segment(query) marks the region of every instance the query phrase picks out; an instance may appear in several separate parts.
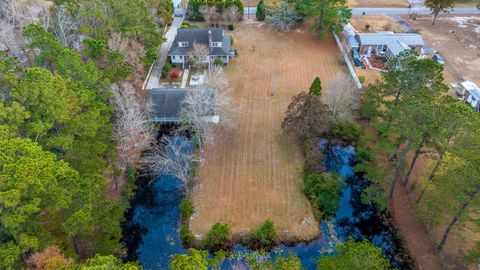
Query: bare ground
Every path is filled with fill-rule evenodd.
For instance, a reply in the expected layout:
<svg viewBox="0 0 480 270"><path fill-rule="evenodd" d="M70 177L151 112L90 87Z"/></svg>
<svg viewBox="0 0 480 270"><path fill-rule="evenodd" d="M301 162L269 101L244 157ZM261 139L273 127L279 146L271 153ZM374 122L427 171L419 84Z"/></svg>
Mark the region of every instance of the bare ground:
<svg viewBox="0 0 480 270"><path fill-rule="evenodd" d="M307 240L319 235L318 225L314 220L310 204L303 194L302 166L303 162L301 152L282 132L281 123L288 105L292 97L301 91L308 89L315 76L320 76L324 86L334 74L341 71L337 47L331 37L321 41L304 26L285 34L273 32L261 24L245 21L234 33L235 46L240 55L230 63L226 70L230 83L234 100L243 107L238 119L238 128L232 131L221 133L214 143L204 149L205 165L200 169L198 186L193 191L192 198L196 211L190 224L192 232L199 237L205 234L215 222L227 222L231 227L234 235L242 236L258 226L267 219L272 219L282 241Z"/></svg>

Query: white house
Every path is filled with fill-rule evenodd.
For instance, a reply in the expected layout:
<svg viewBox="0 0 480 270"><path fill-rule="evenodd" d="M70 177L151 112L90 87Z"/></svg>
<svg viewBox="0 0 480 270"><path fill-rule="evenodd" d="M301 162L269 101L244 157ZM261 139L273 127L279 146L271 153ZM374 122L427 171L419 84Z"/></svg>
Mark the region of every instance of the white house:
<svg viewBox="0 0 480 270"><path fill-rule="evenodd" d="M183 28L179 28L178 30L172 46L169 52L170 59L173 64L178 64L183 65L188 64L188 55L193 46L194 43L203 44L208 48L209 52L204 61L206 64L215 62L216 59L220 59L224 64L228 63L231 56L231 50L230 37L229 35L225 36L221 28L195 28L191 29Z"/></svg>
<svg viewBox="0 0 480 270"><path fill-rule="evenodd" d="M376 33L359 33L355 35L356 39L360 44L355 46L359 47L359 54L365 55L369 57L373 54L385 54L389 58L394 58L402 52L408 50L412 50L420 52L422 47L425 45L421 35L412 33L405 33L383 32L378 32Z"/></svg>

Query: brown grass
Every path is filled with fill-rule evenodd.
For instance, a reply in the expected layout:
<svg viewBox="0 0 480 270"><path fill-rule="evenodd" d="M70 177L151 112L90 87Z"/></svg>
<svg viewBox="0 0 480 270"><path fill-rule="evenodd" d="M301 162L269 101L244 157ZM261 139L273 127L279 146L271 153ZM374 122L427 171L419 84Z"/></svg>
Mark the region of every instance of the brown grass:
<svg viewBox="0 0 480 270"><path fill-rule="evenodd" d="M385 15L352 15L350 22L355 29L360 32L368 32L391 31L395 32L400 33L404 32L403 28L394 20L390 17ZM368 24L370 26L367 30L365 26Z"/></svg>
<svg viewBox="0 0 480 270"><path fill-rule="evenodd" d="M413 23L412 19L408 21L413 28L421 33L423 38L428 46L438 51L445 58L445 75L447 83L458 81L463 78L480 84L480 74L477 69L480 65L480 16L471 15L465 16L460 15L452 16L440 15L435 25L431 26L431 17L427 16L418 18ZM460 18L468 18L463 27L453 20L455 17Z"/></svg>
<svg viewBox="0 0 480 270"><path fill-rule="evenodd" d="M234 33L235 45L240 55L231 62L226 70L234 99L237 103L242 105L242 110L238 118L238 129L220 134L214 143L204 149L205 165L200 169L198 186L193 191L192 198L196 211L190 224L194 234L200 236L206 233L215 222L227 222L235 235L244 235L267 219L272 219L280 236L282 241L307 240L319 235L318 223L314 221L310 204L303 194L302 166L303 162L301 152L282 132L281 123L288 105L293 96L309 87L315 76L320 76L324 85L332 75L341 70L336 46L331 36L320 42L314 33L309 32L308 27L302 27L287 34L271 32L263 25L243 23Z"/></svg>
<svg viewBox="0 0 480 270"><path fill-rule="evenodd" d="M409 1L405 0L348 0L348 5L351 7L408 7L409 3Z"/></svg>

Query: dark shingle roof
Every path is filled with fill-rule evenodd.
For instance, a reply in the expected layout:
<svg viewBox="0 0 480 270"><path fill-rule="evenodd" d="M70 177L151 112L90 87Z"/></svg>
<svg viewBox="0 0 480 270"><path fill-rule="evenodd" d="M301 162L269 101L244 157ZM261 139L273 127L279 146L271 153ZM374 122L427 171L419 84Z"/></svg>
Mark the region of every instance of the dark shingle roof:
<svg viewBox="0 0 480 270"><path fill-rule="evenodd" d="M210 48L210 55L230 55L230 36L223 36L223 30L220 28L196 28L190 29L184 28L180 28L177 30L177 34L174 40L171 48L168 55L187 55L194 43L201 43L209 47L208 35L208 31L211 31L212 35L212 42L222 42L222 47L214 47ZM178 43L184 41L188 41L188 47L179 47Z"/></svg>
<svg viewBox="0 0 480 270"><path fill-rule="evenodd" d="M150 89L149 92L150 100L152 104L152 115L158 117L180 117L181 107L182 102L184 99L186 92L185 88L159 88L157 89Z"/></svg>

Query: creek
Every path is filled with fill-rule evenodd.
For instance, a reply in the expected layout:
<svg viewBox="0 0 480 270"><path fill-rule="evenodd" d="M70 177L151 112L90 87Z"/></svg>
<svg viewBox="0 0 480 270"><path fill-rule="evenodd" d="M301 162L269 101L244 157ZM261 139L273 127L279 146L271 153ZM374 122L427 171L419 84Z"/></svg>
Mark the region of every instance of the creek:
<svg viewBox="0 0 480 270"><path fill-rule="evenodd" d="M295 253L300 259L304 268L308 270L316 270L316 262L319 257L332 252L337 241L343 242L350 237L357 239L367 239L382 249L385 256L390 260L392 267L399 269L413 269L412 261L405 251L388 214L381 211L374 205L366 205L361 202L362 191L369 185L369 181L363 178L361 173L356 173L354 169L356 153L353 146L332 145L328 148L325 140L318 143L324 154L324 166L327 171L335 172L341 176L345 184L342 192L340 205L334 218L330 220L321 220L319 224L322 234L319 238L307 243L299 243L293 246L280 245L268 255L273 257L280 253L284 254ZM168 269L171 254L187 253L180 240L177 230L180 225L180 215L179 204L184 196L180 180L170 176L162 176L153 181L141 176L137 181L137 189L129 210L126 214L126 220L123 225L124 235L124 244L127 249L127 260L138 260L145 269ZM225 260L221 269L231 269L231 264L236 263L236 259ZM249 252L248 248L238 244L233 247L233 252Z"/></svg>

